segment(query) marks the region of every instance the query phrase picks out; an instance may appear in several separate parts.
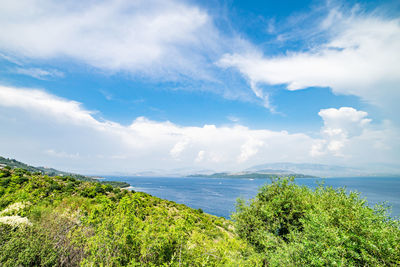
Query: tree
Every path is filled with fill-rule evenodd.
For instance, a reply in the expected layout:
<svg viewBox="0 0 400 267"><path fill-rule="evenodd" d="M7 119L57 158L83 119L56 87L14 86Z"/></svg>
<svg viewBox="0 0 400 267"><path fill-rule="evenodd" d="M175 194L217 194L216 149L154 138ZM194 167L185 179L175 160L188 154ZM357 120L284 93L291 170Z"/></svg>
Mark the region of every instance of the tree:
<svg viewBox="0 0 400 267"><path fill-rule="evenodd" d="M380 206L373 209L368 206L366 201L360 198L358 193L351 192L347 193L343 188L335 189L321 185L314 190L304 186L298 186L290 179L275 179L272 183L261 188L257 196L247 204L242 200L238 200L237 211L233 216L238 235L248 241L263 257L265 262L272 266L285 265L306 265L319 266L326 265L333 266L337 265L346 266L383 266L400 264L400 226L399 221L388 218L386 207Z"/></svg>

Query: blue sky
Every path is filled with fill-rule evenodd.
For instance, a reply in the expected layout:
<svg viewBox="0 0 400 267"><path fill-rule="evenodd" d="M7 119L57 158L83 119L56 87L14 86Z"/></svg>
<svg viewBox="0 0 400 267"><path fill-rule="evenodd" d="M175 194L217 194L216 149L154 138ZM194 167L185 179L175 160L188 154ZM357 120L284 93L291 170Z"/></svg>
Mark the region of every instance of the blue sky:
<svg viewBox="0 0 400 267"><path fill-rule="evenodd" d="M398 108L400 76L400 5L398 1L195 1L100 1L59 3L51 0L39 1L0 2L0 123L5 126L0 133L0 154L36 165L45 165L83 173L132 172L157 169L161 170L186 169L239 170L257 164L285 161L323 163L365 167L372 162L399 169L400 152Z"/></svg>

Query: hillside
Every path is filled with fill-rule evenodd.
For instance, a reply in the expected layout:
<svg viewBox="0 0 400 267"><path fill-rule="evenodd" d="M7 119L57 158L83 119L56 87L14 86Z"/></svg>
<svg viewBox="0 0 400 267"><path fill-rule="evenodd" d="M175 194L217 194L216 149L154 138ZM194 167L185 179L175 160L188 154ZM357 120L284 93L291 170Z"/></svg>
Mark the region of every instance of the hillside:
<svg viewBox="0 0 400 267"><path fill-rule="evenodd" d="M5 158L0 156L0 167L8 166L12 168L20 168L28 171L34 173L39 173L43 175L54 176L67 176L72 177L78 180L82 181L99 182L103 184L109 184L113 186L122 188L131 186L129 184L124 182L112 181L103 181L105 180L99 181L92 177L78 174L61 171L52 168L40 167L35 167L13 159Z"/></svg>
<svg viewBox="0 0 400 267"><path fill-rule="evenodd" d="M233 225L230 221L207 214L170 201L164 200L139 192L133 192L91 182L83 182L71 177L61 176L50 177L37 174L33 175L21 169L10 170L4 169L0 171L0 266L53 266L57 265L68 266L102 266L159 266L164 264L175 266L197 266L234 265L251 266L257 263L251 259L252 249L243 241L239 240L233 230Z"/></svg>

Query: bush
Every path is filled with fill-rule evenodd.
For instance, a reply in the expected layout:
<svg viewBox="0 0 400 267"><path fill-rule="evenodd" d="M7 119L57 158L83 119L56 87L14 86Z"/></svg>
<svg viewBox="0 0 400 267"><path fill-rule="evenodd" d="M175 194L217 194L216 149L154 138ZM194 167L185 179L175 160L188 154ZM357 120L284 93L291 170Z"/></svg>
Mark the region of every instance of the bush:
<svg viewBox="0 0 400 267"><path fill-rule="evenodd" d="M333 266L337 265L346 266L377 266L396 265L400 264L400 233L399 222L388 218L385 207L379 206L374 210L367 206L366 201L362 200L357 193L348 193L343 189L335 189L321 185L314 190L294 184L292 179L279 179L261 188L257 196L248 205L242 200L238 200L237 211L233 216L237 233L251 244L262 256L265 263L272 266L285 265L306 265L319 266L326 265Z"/></svg>
<svg viewBox="0 0 400 267"><path fill-rule="evenodd" d="M1 179L0 180L0 186L6 187L10 182L12 180L9 178L3 178Z"/></svg>
<svg viewBox="0 0 400 267"><path fill-rule="evenodd" d="M55 266L57 262L58 258L57 252L52 242L46 235L43 230L31 227L23 227L16 229L4 224L0 224L0 239L1 243L0 258L1 266Z"/></svg>
<svg viewBox="0 0 400 267"><path fill-rule="evenodd" d="M5 169L1 169L0 172L0 178L7 177L9 177L11 174L9 170L4 168Z"/></svg>

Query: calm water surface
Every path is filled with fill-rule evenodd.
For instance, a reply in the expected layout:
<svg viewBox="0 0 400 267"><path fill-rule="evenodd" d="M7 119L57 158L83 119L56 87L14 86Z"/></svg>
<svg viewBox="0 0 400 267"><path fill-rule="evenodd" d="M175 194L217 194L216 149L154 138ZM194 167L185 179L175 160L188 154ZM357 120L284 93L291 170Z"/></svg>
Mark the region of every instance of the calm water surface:
<svg viewBox="0 0 400 267"><path fill-rule="evenodd" d="M174 201L196 209L201 208L206 212L214 215L229 218L231 213L235 211L235 204L238 197L249 199L254 197L257 193L259 188L265 183L269 183L269 179L244 179L212 178L180 178L172 177L168 178L162 177L107 177L107 180L120 181L128 182L133 186L135 191L140 191L145 192L157 197ZM331 186L335 188L344 187L349 191L357 191L361 193L361 197L366 198L370 206L386 201L392 208L392 217L400 217L400 178L374 177L358 177L356 178L297 178L295 182L300 185L305 185L313 188L316 187L318 182L324 181L326 186Z"/></svg>

